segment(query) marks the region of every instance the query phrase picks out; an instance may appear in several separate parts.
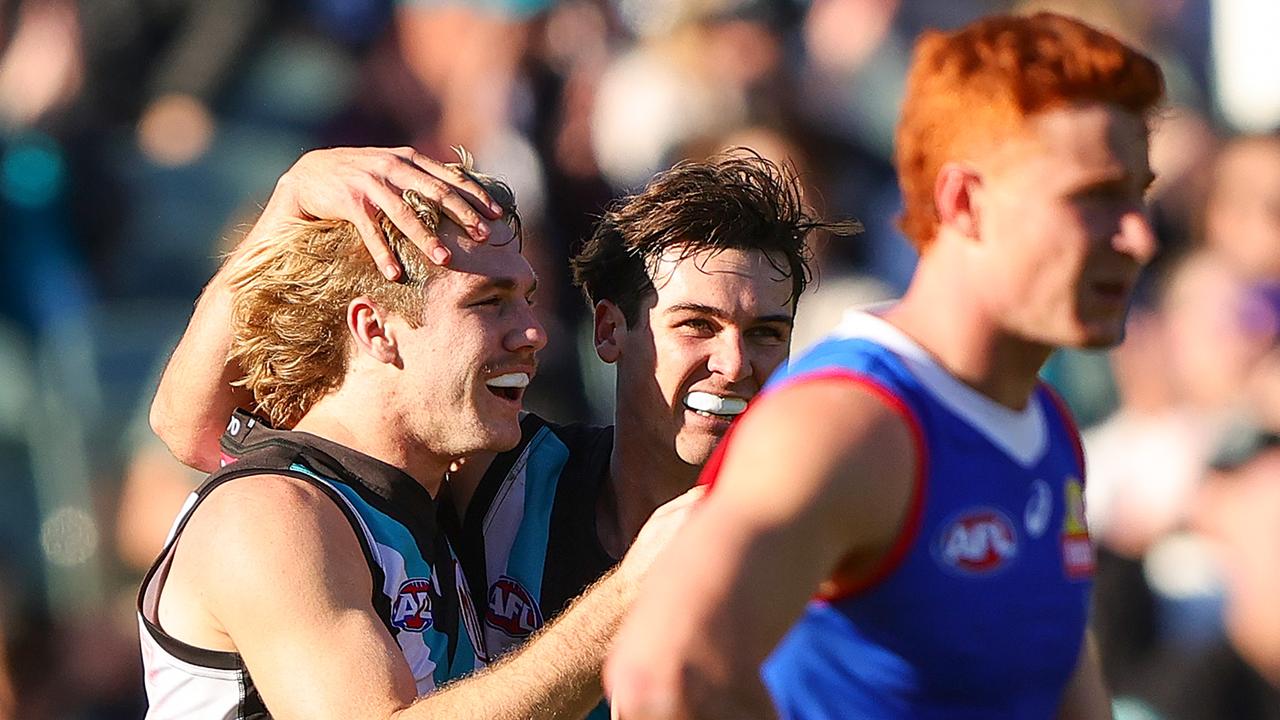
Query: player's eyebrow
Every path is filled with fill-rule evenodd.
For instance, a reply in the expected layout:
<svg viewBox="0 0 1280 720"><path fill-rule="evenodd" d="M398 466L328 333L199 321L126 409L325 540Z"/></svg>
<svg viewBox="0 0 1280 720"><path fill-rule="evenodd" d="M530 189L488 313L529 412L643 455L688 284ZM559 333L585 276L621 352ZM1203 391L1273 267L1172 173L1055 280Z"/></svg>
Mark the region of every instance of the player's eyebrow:
<svg viewBox="0 0 1280 720"><path fill-rule="evenodd" d="M733 319L730 314L719 308L699 303L687 302L681 302L671 306L664 311L664 315L672 315L683 312L690 312L715 318L727 323ZM790 314L782 313L753 317L753 324L762 323L781 323L789 327L794 325L794 317Z"/></svg>
<svg viewBox="0 0 1280 720"><path fill-rule="evenodd" d="M472 291L477 293L492 290L499 290L509 292L515 292L519 289L521 282L520 278L512 276L497 276L487 278L476 286ZM534 274L527 294L532 294L538 288L538 279L536 274Z"/></svg>

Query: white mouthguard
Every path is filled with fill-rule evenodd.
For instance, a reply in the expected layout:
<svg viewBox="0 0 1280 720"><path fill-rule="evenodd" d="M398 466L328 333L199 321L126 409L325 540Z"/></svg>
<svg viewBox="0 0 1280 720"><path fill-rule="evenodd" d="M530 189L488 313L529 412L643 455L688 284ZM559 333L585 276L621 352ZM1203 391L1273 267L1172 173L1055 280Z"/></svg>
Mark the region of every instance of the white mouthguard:
<svg viewBox="0 0 1280 720"><path fill-rule="evenodd" d="M488 379L485 384L490 387L499 388L523 388L527 387L530 381L529 375L525 373L519 372L517 373L508 373Z"/></svg>
<svg viewBox="0 0 1280 720"><path fill-rule="evenodd" d="M685 399L685 404L688 408L717 415L734 416L741 414L747 407L747 402L741 398L729 397L721 397L714 394L698 391L689 392Z"/></svg>

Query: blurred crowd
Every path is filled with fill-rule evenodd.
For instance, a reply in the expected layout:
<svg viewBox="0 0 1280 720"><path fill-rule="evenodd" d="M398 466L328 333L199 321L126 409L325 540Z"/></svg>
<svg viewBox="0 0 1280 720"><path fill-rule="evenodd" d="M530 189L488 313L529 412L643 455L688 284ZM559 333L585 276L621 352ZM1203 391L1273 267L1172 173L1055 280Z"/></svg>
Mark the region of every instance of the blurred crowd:
<svg viewBox="0 0 1280 720"><path fill-rule="evenodd" d="M610 417L611 382L584 342L586 307L570 284L566 259L606 203L677 160L744 144L801 172L808 201L826 215L857 217L866 231L853 239L814 238L817 288L801 303L795 350L812 340L849 305L891 297L904 288L915 258L893 225L900 204L889 156L910 43L923 28L951 28L993 11L1051 9L1077 15L1134 43L1161 62L1170 97L1154 133L1152 207L1164 249L1146 276L1123 346L1111 353L1061 353L1045 371L1082 420L1089 464L1088 509L1100 556L1094 621L1119 719L1280 718L1280 164L1279 5L1269 0L1000 1L978 0L0 0L0 719L140 717L144 708L132 597L184 497L201 478L178 465L148 431L146 413L158 372L221 253L245 232L279 175L307 148L337 145L410 145L443 160L460 144L515 187L526 226L525 250L540 276L539 305L551 339L528 404L557 420Z"/></svg>

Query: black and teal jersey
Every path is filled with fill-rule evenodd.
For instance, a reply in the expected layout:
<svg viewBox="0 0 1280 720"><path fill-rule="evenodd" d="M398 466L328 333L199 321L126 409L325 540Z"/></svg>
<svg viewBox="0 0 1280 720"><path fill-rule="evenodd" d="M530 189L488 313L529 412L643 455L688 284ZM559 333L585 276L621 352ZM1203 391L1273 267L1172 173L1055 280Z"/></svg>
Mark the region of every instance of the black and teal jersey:
<svg viewBox="0 0 1280 720"><path fill-rule="evenodd" d="M239 683L242 697L249 675L237 655L192 648L165 634L155 619L165 571L185 524L204 499L224 483L245 476L271 474L288 476L311 483L329 497L345 516L367 562L372 582L371 608L395 640L415 678L419 695L427 694L445 682L473 671L485 658L477 613L470 599L462 568L436 518L436 506L427 490L400 469L346 447L307 433L275 430L245 412L236 411L221 441L224 465L191 495L161 556L144 581L138 604L145 648L154 645L148 673L171 676L165 692L189 687L193 692L213 672L223 672L231 685ZM201 697L221 694L199 690Z"/></svg>
<svg viewBox="0 0 1280 720"><path fill-rule="evenodd" d="M441 500L441 518L457 548L474 598L485 598L482 621L486 647L494 659L520 644L617 563L601 546L596 521L598 500L608 483L614 428L580 424L558 425L529 413L521 419L522 437L518 447L497 456L481 479L460 522L447 501Z"/></svg>
<svg viewBox="0 0 1280 720"><path fill-rule="evenodd" d="M446 498L440 498L441 518L459 554L474 598L482 598L484 644L493 660L521 644L537 629L557 615L618 562L601 546L596 519L600 495L608 488L614 428L581 424L557 425L530 413L521 418L522 437L518 447L497 456L482 477L461 521ZM607 706L602 703L588 717L592 720L609 718Z"/></svg>

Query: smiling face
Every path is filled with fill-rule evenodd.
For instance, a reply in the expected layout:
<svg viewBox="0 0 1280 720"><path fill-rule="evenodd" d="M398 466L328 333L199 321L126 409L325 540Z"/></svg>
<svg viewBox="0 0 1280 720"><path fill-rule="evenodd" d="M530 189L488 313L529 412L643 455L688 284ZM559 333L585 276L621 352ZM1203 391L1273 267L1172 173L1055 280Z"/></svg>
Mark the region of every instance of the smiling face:
<svg viewBox="0 0 1280 720"><path fill-rule="evenodd" d="M1143 207L1143 195L1152 178L1147 156L1147 129L1142 117L1103 104L1089 103L1043 112L1028 119L1025 136L1005 143L980 169L981 181L973 196L980 242L974 246L975 291L990 316L1011 336L1048 346L1107 347L1121 340L1129 298L1141 269L1156 251L1156 241Z"/></svg>
<svg viewBox="0 0 1280 720"><path fill-rule="evenodd" d="M400 319L393 318L405 378L396 393L411 431L422 445L438 455L456 457L484 450L501 451L514 447L521 437L518 419L525 387L536 370L535 353L545 345L545 332L532 311L532 295L537 282L527 261L522 257L509 227L495 220L489 242L480 246L459 241L452 236L462 232L450 223L442 223L440 237L455 254L448 271L426 288L426 310L417 329Z"/></svg>
<svg viewBox="0 0 1280 720"><path fill-rule="evenodd" d="M704 250L680 261L678 247L661 257L651 271L655 291L642 302L637 320L628 328L619 311L606 301L596 308L596 335L602 359L618 364L617 414L620 428L654 448L653 457L668 455L673 447L680 461L697 467L705 462L733 419L759 391L768 377L788 356L794 307L791 303L792 283L760 250Z"/></svg>

